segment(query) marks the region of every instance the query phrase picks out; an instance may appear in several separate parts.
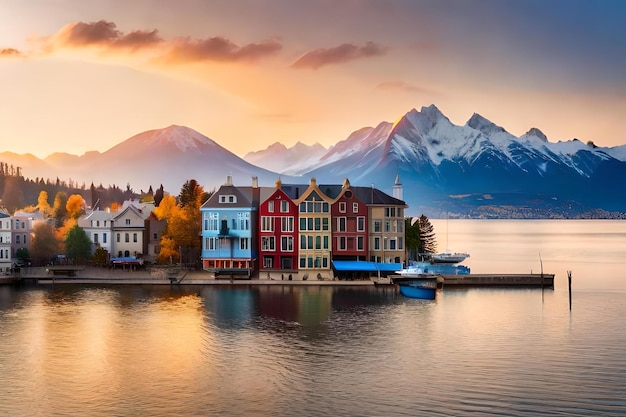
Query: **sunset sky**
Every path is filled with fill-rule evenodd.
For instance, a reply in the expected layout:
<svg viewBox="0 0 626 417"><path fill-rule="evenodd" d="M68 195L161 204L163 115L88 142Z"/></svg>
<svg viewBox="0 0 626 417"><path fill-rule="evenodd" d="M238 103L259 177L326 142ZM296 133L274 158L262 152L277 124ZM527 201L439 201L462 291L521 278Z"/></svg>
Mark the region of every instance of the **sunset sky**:
<svg viewBox="0 0 626 417"><path fill-rule="evenodd" d="M105 151L137 133L174 124L192 127L240 156L276 142L333 145L361 127L396 120L413 108L434 104L456 124L464 124L475 111L518 136L536 126L553 142L575 138L605 146L626 145L626 1L580 0L275 0L122 0L100 1L68 0L0 0L0 150L45 157L56 150L79 155L89 150Z"/></svg>

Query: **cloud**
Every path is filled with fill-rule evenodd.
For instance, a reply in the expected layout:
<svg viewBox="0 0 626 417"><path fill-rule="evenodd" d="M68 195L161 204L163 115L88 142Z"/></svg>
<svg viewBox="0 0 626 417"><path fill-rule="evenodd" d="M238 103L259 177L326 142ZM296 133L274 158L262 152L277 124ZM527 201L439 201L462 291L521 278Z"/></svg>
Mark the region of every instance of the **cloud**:
<svg viewBox="0 0 626 417"><path fill-rule="evenodd" d="M377 85L375 88L378 90L399 90L408 92L413 93L419 93L432 94L433 92L427 89L417 86L408 83L403 81L388 81Z"/></svg>
<svg viewBox="0 0 626 417"><path fill-rule="evenodd" d="M347 43L331 48L320 48L307 52L291 65L294 68L310 68L317 69L326 65L337 64L363 58L374 57L386 54L387 48L371 41L362 46L358 46L353 44Z"/></svg>
<svg viewBox="0 0 626 417"><path fill-rule="evenodd" d="M163 41L158 35L157 29L150 31L137 30L126 34L118 30L114 22L109 22L101 19L100 21L87 23L81 22L68 24L52 37L54 45L58 46L81 47L85 47L94 45L112 49L121 48L135 50L146 47L150 47Z"/></svg>
<svg viewBox="0 0 626 417"><path fill-rule="evenodd" d="M3 48L5 49L0 49L0 58L3 57L21 57L22 53L18 50L14 48Z"/></svg>
<svg viewBox="0 0 626 417"><path fill-rule="evenodd" d="M198 39L180 38L170 43L170 50L166 55L166 60L174 62L203 61L207 60L224 62L229 61L256 60L274 54L282 49L282 45L276 40L272 39L240 46L229 40L223 37L213 37L205 39Z"/></svg>

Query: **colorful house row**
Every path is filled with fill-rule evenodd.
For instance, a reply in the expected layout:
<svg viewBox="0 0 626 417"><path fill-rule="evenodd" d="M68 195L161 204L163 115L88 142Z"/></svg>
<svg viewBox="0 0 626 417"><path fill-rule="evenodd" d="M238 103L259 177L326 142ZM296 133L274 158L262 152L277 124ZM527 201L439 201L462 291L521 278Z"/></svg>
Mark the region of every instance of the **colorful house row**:
<svg viewBox="0 0 626 417"><path fill-rule="evenodd" d="M202 268L218 275L281 280L290 279L294 280L366 277L373 274L398 270L405 261L404 212L408 205L402 200L402 187L397 177L391 196L373 187L352 186L347 178L341 185L318 185L315 179L311 179L309 185L276 183L275 187L259 187L257 179L253 177L252 186L234 186L230 177L202 206Z"/></svg>

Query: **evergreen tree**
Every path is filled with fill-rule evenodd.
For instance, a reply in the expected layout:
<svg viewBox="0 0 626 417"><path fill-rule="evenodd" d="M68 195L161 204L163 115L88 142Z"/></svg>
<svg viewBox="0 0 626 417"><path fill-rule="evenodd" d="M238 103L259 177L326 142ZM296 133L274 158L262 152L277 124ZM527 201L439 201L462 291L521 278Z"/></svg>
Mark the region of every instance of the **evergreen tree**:
<svg viewBox="0 0 626 417"><path fill-rule="evenodd" d="M76 260L78 263L82 263L86 260L90 258L91 252L91 241L85 232L81 227L76 225L69 230L65 239L66 254L68 258Z"/></svg>
<svg viewBox="0 0 626 417"><path fill-rule="evenodd" d="M155 207L159 207L160 204L163 199L164 195L164 189L162 183L161 185L157 190L154 195L154 199Z"/></svg>
<svg viewBox="0 0 626 417"><path fill-rule="evenodd" d="M434 232L434 228L426 215L422 214L417 221L419 229L419 239L420 243L419 248L419 253L436 253L437 247L436 241L436 237Z"/></svg>

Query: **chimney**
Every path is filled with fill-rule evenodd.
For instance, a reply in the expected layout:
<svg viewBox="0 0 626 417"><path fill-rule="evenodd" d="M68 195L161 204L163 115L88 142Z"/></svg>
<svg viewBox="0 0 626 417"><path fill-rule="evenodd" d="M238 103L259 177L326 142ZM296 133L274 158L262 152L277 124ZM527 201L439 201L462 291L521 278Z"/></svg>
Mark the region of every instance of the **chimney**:
<svg viewBox="0 0 626 417"><path fill-rule="evenodd" d="M232 176L230 175L228 175L226 179L226 181L225 185L228 186L232 186Z"/></svg>
<svg viewBox="0 0 626 417"><path fill-rule="evenodd" d="M258 188L258 177L254 176L253 178L252 176L252 187L254 188Z"/></svg>

